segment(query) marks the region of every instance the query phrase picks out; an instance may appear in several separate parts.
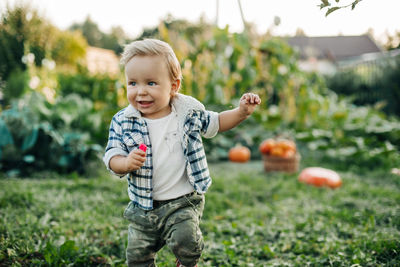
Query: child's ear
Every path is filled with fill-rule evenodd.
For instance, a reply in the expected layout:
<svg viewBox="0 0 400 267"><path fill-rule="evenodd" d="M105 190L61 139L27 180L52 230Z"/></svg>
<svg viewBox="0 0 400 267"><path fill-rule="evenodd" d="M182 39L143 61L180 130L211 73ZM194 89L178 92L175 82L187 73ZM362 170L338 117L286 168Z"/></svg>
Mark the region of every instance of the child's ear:
<svg viewBox="0 0 400 267"><path fill-rule="evenodd" d="M171 87L171 96L173 96L179 91L180 87L181 81L180 79L176 79L176 80L172 82Z"/></svg>

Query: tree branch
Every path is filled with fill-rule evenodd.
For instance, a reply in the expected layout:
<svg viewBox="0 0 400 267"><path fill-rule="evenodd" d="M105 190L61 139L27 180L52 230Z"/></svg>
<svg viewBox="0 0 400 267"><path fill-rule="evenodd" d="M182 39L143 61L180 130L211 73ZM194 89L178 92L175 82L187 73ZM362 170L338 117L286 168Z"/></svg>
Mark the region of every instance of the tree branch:
<svg viewBox="0 0 400 267"><path fill-rule="evenodd" d="M345 8L349 8L351 6L352 11L356 6L359 3L364 0L351 0L354 1L347 5L338 5L338 2L339 4L340 0L335 0L335 1L337 4L336 5L332 5L331 2L334 2L331 0L321 0L321 4L319 6L321 10L323 9L327 9L325 16L327 16L331 13L337 10Z"/></svg>

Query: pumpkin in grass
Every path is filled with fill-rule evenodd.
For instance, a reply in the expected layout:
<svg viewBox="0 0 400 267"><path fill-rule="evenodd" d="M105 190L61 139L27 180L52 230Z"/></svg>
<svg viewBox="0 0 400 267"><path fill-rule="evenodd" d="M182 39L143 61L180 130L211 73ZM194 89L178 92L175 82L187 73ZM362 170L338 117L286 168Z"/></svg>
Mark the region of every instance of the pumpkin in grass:
<svg viewBox="0 0 400 267"><path fill-rule="evenodd" d="M248 161L250 158L251 154L250 149L244 146L238 145L236 145L236 146L230 149L228 155L230 161L235 162L239 162L243 163Z"/></svg>
<svg viewBox="0 0 400 267"><path fill-rule="evenodd" d="M298 178L300 182L303 182L317 187L321 187L324 186L329 187L333 189L340 187L342 185L342 181L339 175L339 174L332 170L319 167L308 167L308 168L303 169Z"/></svg>

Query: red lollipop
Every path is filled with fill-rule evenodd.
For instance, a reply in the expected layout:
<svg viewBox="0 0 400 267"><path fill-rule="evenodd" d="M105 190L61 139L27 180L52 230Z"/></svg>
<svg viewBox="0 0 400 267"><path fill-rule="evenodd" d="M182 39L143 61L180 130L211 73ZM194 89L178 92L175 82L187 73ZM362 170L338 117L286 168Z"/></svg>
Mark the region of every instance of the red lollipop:
<svg viewBox="0 0 400 267"><path fill-rule="evenodd" d="M147 148L148 147L144 144L141 144L139 147L139 149L145 152L146 152Z"/></svg>

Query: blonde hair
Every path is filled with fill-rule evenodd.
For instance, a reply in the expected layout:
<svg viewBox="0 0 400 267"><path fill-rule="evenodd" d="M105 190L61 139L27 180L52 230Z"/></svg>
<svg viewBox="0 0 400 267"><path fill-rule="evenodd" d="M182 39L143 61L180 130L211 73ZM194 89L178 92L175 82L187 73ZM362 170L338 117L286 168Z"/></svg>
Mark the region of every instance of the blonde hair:
<svg viewBox="0 0 400 267"><path fill-rule="evenodd" d="M170 76L173 81L178 80L182 80L182 73L180 64L173 50L169 44L163 41L155 39L145 39L143 40L135 41L125 46L120 60L121 64L125 66L129 60L138 55L141 56L160 56L164 57L167 66L169 71Z"/></svg>

